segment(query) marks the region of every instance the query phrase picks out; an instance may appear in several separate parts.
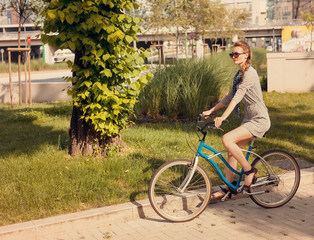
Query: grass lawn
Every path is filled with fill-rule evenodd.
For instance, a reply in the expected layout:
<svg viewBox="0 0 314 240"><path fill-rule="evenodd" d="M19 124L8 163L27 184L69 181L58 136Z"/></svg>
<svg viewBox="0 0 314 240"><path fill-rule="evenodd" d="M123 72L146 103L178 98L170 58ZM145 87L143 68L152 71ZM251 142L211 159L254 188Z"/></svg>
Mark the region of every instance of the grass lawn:
<svg viewBox="0 0 314 240"><path fill-rule="evenodd" d="M4 225L46 217L59 214L131 201L146 198L149 180L152 174L163 162L176 158L193 158L193 152L188 148L185 140L187 123L138 123L127 128L122 131L122 136L127 145L125 151L107 158L77 157L73 158L68 156L67 149L68 144L67 135L71 114L71 106L67 101L60 103L48 103L34 104L32 108L27 107L10 109L8 105L0 104L0 182L0 225ZM261 139L256 142L258 153L274 148L280 148L292 153L295 157L314 162L314 93L290 94L273 93L264 93L264 98L269 110L272 122L272 127L266 138ZM222 132L216 131L211 131L208 136L207 141L218 149L222 148L221 140ZM239 120L232 116L230 123L223 128L227 131L239 124ZM218 180L214 173L210 173L215 184ZM197 145L197 138L192 134L192 142Z"/></svg>

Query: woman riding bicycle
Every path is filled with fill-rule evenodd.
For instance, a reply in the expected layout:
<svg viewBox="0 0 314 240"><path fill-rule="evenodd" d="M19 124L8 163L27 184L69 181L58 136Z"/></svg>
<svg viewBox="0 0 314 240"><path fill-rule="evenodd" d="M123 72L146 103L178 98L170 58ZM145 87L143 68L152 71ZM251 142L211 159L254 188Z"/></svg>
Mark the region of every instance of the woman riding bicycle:
<svg viewBox="0 0 314 240"><path fill-rule="evenodd" d="M246 176L243 189L248 191L252 183L257 170L248 163L241 150L249 141L254 136L261 138L269 129L271 124L267 109L264 103L259 78L255 69L251 66L252 54L250 46L245 41L239 41L234 44L232 53L229 54L234 63L238 65L240 69L236 74L233 81L233 87L223 99L211 109L203 112L203 115L208 116L220 109L226 107L226 109L221 117L217 117L214 119L215 127L220 127L223 120L227 119L234 109L239 117L240 115L240 100L244 105L244 118L240 126L225 134L222 138L223 144L228 151L228 163L236 170L238 161L243 168ZM213 198L222 198L228 191L228 187L225 185L220 192L214 193ZM226 178L229 182L233 182L234 174L228 167L226 170Z"/></svg>

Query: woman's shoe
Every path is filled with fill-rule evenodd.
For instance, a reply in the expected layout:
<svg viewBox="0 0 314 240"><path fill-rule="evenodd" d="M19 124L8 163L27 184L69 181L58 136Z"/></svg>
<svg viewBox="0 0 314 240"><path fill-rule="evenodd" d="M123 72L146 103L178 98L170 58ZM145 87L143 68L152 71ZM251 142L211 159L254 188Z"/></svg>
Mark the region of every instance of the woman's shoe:
<svg viewBox="0 0 314 240"><path fill-rule="evenodd" d="M243 190L248 191L249 191L249 190L251 186L251 185L255 183L257 179L255 176L258 170L254 167L251 167L251 170L243 173L247 176L251 174L254 174L252 180L251 184L249 185L245 185L243 186Z"/></svg>
<svg viewBox="0 0 314 240"><path fill-rule="evenodd" d="M232 194L231 193L229 190L222 187L221 188L220 186L221 190L222 191L216 192L211 196L211 199L222 199L226 197L226 193L227 194L229 195L229 199L230 199Z"/></svg>

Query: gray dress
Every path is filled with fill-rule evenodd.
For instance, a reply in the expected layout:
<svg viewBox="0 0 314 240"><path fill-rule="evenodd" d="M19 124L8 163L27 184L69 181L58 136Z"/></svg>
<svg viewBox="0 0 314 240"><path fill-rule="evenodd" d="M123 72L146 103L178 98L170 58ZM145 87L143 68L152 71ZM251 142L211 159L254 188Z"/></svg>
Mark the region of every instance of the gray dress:
<svg viewBox="0 0 314 240"><path fill-rule="evenodd" d="M233 95L232 88L229 92L221 101L227 107L232 99L237 103L242 102L244 106L244 118L241 124L243 126L250 131L253 135L257 137L262 138L265 133L269 130L271 124L267 109L264 103L259 79L258 75L256 71L252 66L244 73L243 80L237 85L237 90L234 96Z"/></svg>

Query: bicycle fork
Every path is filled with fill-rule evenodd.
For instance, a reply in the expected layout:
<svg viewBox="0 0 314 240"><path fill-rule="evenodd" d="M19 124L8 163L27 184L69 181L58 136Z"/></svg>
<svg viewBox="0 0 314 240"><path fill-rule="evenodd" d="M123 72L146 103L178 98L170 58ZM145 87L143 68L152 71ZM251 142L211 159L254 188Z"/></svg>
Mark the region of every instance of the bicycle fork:
<svg viewBox="0 0 314 240"><path fill-rule="evenodd" d="M189 170L187 175L184 180L180 186L177 190L181 193L183 193L184 192L186 188L189 184L195 172L196 168L198 164L199 158L199 156L195 156L194 161L192 163L192 168L189 169L191 170Z"/></svg>

